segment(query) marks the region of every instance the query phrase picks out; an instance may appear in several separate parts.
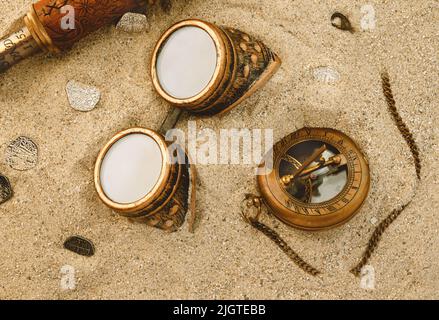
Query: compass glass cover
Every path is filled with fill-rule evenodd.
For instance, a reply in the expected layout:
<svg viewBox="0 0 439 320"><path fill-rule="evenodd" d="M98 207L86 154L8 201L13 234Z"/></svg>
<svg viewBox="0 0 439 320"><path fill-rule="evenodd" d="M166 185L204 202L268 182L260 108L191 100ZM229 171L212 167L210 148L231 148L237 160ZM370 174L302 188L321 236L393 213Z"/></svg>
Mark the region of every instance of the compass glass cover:
<svg viewBox="0 0 439 320"><path fill-rule="evenodd" d="M282 158L279 165L279 171L280 177L294 175L304 162L310 158L315 151L324 145L326 146L326 150L300 174L289 184L284 186L285 190L293 197L303 203L319 204L333 199L343 191L347 183L348 177L346 163L343 157L337 148L321 141L313 140L308 140L297 144L291 147Z"/></svg>

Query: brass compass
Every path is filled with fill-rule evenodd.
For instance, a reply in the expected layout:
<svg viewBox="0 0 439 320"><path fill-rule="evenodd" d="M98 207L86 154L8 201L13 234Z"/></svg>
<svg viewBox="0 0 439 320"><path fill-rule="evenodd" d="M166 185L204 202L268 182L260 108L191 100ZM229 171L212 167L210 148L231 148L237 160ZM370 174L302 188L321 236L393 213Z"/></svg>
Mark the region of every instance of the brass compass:
<svg viewBox="0 0 439 320"><path fill-rule="evenodd" d="M318 230L332 228L349 220L359 209L367 197L370 184L369 166L365 157L354 141L342 132L333 129L323 128L303 128L285 137L273 146L273 152L266 157L260 167L263 171L258 177L258 183L264 201L272 213L283 222L291 226L307 230Z"/></svg>

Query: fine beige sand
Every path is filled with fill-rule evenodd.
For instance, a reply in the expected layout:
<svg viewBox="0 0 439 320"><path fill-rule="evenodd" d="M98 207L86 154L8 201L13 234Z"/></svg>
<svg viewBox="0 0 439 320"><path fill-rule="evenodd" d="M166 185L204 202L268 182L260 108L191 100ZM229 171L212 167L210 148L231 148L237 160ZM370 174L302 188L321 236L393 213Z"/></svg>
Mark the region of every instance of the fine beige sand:
<svg viewBox="0 0 439 320"><path fill-rule="evenodd" d="M35 56L0 76L0 172L10 178L15 193L13 199L0 206L0 299L55 299L170 299L312 299L335 298L424 299L439 298L439 197L438 130L439 36L439 1L397 1L221 0L177 1L168 16L157 10L149 14L150 31L134 35L108 27L85 39L72 51L61 57ZM197 166L200 176L198 206L200 215L195 234L189 234L186 224L178 233L170 234L128 221L109 210L98 200L92 180L95 159L100 148L117 131L131 126L158 127L170 108L153 90L148 70L151 51L160 34L172 23L190 17L195 17L241 29L260 38L282 58L283 66L268 84L240 106L224 116L208 118L183 117L178 126L186 131L187 120L196 121L199 128L211 128L218 132L223 128L272 128L277 139L304 126L332 127L345 132L358 142L370 161L372 183L369 197L360 212L345 225L329 231L310 233L289 228L273 218L265 218L305 259L323 271L322 277L314 278L301 271L267 238L243 222L240 217L240 203L246 192L257 193L253 168L249 166ZM410 151L389 116L381 88L380 71L388 69L399 110L419 145L423 167L422 179L413 202L384 235L380 246L369 263L375 270L375 290L365 290L349 270L359 259L374 228L373 222L380 221L393 209L409 200L417 183ZM39 145L39 165L30 171L18 172L5 163L6 145L20 135L29 136ZM82 113L70 108L64 88L70 79L98 87L103 94L99 105L92 112ZM3 0L0 4L0 34L5 32L33 1L27 0ZM63 249L63 240L76 233L94 241L97 253L89 259ZM365 32L360 31L361 6L371 3L376 10L376 29ZM314 80L313 69L328 65L340 72L340 81L330 84ZM331 26L330 17L335 10L348 15L357 33L344 32ZM76 271L76 289L61 289L61 267L71 265Z"/></svg>

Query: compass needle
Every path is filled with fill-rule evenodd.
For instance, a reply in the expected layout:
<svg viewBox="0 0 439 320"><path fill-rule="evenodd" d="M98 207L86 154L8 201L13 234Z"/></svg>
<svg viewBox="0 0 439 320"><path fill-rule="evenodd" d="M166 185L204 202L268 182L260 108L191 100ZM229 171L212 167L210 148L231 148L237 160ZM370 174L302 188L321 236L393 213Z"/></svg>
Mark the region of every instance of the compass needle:
<svg viewBox="0 0 439 320"><path fill-rule="evenodd" d="M285 186L289 185L292 181L296 180L306 168L314 162L316 161L316 159L320 157L322 153L327 149L326 145L323 145L315 151L311 156L304 161L304 162L297 170L293 175L283 176L282 181L285 185Z"/></svg>

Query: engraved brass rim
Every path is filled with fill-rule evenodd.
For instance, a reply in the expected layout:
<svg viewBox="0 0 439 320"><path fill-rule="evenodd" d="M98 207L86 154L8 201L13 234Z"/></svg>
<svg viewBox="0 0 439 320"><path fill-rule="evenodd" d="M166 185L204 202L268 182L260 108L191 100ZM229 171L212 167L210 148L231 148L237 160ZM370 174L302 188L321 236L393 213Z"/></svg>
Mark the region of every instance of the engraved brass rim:
<svg viewBox="0 0 439 320"><path fill-rule="evenodd" d="M288 225L305 230L321 230L333 228L346 222L356 214L363 204L368 194L370 186L370 175L368 162L364 155L355 142L342 132L327 128L303 128L287 136L274 145L273 152L273 170L257 177L259 187L265 201L275 216ZM305 141L320 141L335 148L346 157L347 181L342 191L330 200L320 203L304 203L297 199L287 192L281 181L279 166L284 155L293 147ZM264 167L266 163L262 163L260 167Z"/></svg>
<svg viewBox="0 0 439 320"><path fill-rule="evenodd" d="M171 170L170 154L166 143L162 135L152 130L144 128L132 128L122 131L113 136L109 142L103 147L98 156L96 162L94 176L96 190L103 203L112 209L120 213L127 215L131 213L138 213L151 204L162 194L168 182L170 176ZM127 204L123 204L112 201L105 193L101 185L100 175L102 163L108 151L113 145L115 143L125 136L132 134L140 134L144 134L154 139L157 143L162 153L163 160L160 177L152 190L143 198L135 202Z"/></svg>
<svg viewBox="0 0 439 320"><path fill-rule="evenodd" d="M196 19L189 19L177 23L172 26L161 36L154 49L151 62L151 73L153 85L159 94L168 102L178 107L187 108L198 105L199 104L210 96L219 86L223 78L227 64L227 56L226 47L222 36L221 31L218 27L211 23ZM166 92L161 85L158 77L156 63L161 50L168 39L173 33L179 29L187 26L191 26L200 28L207 32L215 43L217 54L217 64L213 75L207 86L199 93L192 97L185 99L176 98Z"/></svg>
<svg viewBox="0 0 439 320"><path fill-rule="evenodd" d="M24 18L25 24L35 41L38 45L44 52L48 51L53 54L58 54L62 51L54 45L52 40L46 31L38 18L33 5L32 5L30 10Z"/></svg>

